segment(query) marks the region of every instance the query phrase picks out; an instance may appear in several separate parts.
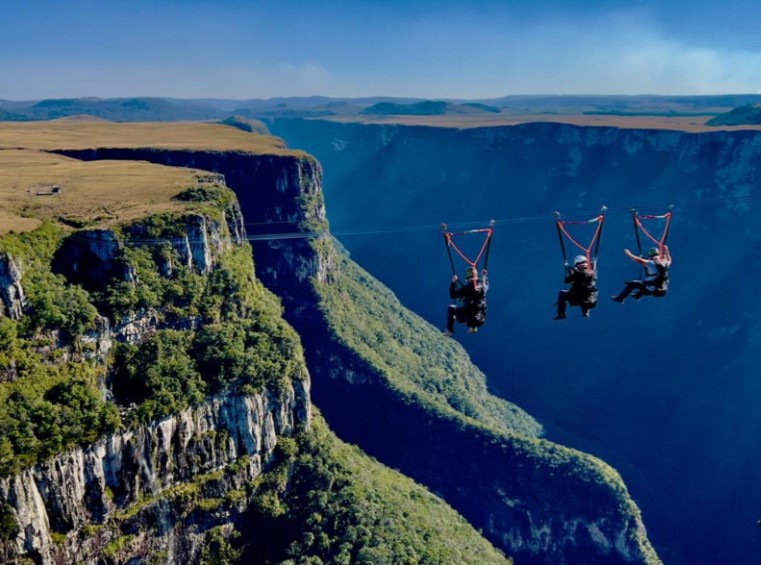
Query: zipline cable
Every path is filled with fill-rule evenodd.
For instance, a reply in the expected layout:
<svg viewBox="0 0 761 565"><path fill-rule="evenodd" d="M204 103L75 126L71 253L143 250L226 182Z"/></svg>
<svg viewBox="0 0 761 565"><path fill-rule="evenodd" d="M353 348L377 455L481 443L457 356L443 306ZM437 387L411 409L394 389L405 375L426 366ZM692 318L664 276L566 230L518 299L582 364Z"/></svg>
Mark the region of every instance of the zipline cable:
<svg viewBox="0 0 761 565"><path fill-rule="evenodd" d="M420 232L440 229L441 225L429 224L422 224L381 228L359 229L349 229L333 231L300 231L277 233L249 234L244 238L249 241L264 241L306 239L312 239L322 236L330 235L336 238L367 235ZM761 201L761 195L743 195L745 196L727 197L709 200L691 200L679 202L676 206L680 209L689 209L713 206L723 203L745 204ZM172 242L193 243L203 241L181 237L175 238L126 238L119 240L98 242L105 244L116 244L133 243L137 245L163 244ZM548 221L548 214L507 218L493 220L494 225L504 226ZM278 225L284 224L293 225L293 222L283 221L251 222L243 224L251 226ZM620 207L606 210L606 215L615 215L625 213L631 214L632 207ZM664 204L650 204L636 207L640 210L657 210L669 206ZM461 221L449 225L463 228L483 224L480 222ZM583 218L600 212L575 212L566 216L570 218ZM72 238L77 238L75 233Z"/></svg>

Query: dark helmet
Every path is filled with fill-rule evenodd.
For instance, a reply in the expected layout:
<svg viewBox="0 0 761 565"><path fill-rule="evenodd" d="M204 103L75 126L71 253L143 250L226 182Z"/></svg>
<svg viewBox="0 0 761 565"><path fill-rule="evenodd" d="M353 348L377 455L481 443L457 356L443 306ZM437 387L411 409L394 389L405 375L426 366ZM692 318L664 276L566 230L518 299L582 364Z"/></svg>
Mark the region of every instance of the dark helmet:
<svg viewBox="0 0 761 565"><path fill-rule="evenodd" d="M658 256L661 254L659 248L653 247L654 248L650 248L647 252L647 257L649 258L653 258Z"/></svg>
<svg viewBox="0 0 761 565"><path fill-rule="evenodd" d="M477 270L472 267L470 267L466 269L465 274L466 279L470 279L477 278Z"/></svg>

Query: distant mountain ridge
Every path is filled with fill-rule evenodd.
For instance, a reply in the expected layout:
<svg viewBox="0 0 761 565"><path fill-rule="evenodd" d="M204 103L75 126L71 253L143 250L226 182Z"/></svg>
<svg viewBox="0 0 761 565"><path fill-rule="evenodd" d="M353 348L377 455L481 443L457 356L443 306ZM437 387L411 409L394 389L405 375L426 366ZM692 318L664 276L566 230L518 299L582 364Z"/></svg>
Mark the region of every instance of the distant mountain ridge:
<svg viewBox="0 0 761 565"><path fill-rule="evenodd" d="M0 121L29 121L48 120L77 115L89 115L114 122L197 120L221 119L229 115L220 109L179 101L171 101L161 98L147 98L118 98L114 99L82 98L49 99L27 102L12 102L0 101Z"/></svg>
<svg viewBox="0 0 761 565"><path fill-rule="evenodd" d="M290 117L346 117L370 114L381 115L425 115L475 113L500 113L525 115L558 114L634 115L675 116L717 115L745 106L761 103L761 94L729 94L704 96L604 95L512 95L488 99L466 99L446 98L431 100L420 98L370 97L351 98L318 96L236 100L211 98L187 99L152 97L113 98L107 99L91 97L20 101L0 100L0 121L28 121L47 120L83 114L118 122L195 120L220 120L236 113L248 119Z"/></svg>

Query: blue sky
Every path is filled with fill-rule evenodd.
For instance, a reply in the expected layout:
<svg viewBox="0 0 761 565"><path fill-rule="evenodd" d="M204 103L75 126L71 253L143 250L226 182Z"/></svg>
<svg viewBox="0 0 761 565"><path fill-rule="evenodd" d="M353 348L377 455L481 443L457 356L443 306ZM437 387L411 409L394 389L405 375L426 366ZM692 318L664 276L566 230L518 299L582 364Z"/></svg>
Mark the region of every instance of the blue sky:
<svg viewBox="0 0 761 565"><path fill-rule="evenodd" d="M319 95L349 97L382 95L424 97L487 98L513 94L680 94L761 93L761 2L745 0L709 1L536 0L532 1L343 1L311 2L236 0L21 1L0 0L0 99L16 100L87 96L150 96L242 98Z"/></svg>

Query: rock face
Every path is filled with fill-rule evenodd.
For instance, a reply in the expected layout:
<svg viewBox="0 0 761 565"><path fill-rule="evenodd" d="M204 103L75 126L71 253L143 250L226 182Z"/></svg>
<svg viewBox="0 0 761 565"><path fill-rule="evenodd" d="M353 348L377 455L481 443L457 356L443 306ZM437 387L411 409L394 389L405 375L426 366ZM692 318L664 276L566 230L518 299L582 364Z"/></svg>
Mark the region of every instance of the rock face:
<svg viewBox="0 0 761 565"><path fill-rule="evenodd" d="M236 479L250 482L265 470L279 436L292 434L299 428L308 426L310 416L309 381L305 377L279 396L269 391L252 396L223 395L211 398L201 406L185 410L174 416L137 429L109 436L88 447L71 451L13 477L0 480L0 499L8 504L19 527L19 534L13 542L15 553L32 555L39 563L54 563L54 557L70 562L83 560L87 563L97 563L98 556L67 552L77 550L76 544L53 547L52 533L65 534L71 541L87 525L104 524L117 513L152 497L158 499L163 491L207 473L220 470L246 456L247 464ZM178 540L165 536L159 536L150 541L151 551L165 550ZM169 531L179 524L169 524ZM239 488L230 483L229 490Z"/></svg>
<svg viewBox="0 0 761 565"><path fill-rule="evenodd" d="M21 268L9 255L4 254L0 254L0 315L6 315L13 319L18 319L21 317L25 303L24 293L21 284L22 273Z"/></svg>
<svg viewBox="0 0 761 565"><path fill-rule="evenodd" d="M209 152L184 150L100 148L91 150L65 150L57 153L84 160L113 159L142 160L165 165L191 167L213 172L223 175L226 185L236 192L240 206L229 208L226 212L231 233L243 236L243 217L249 228L245 230L251 240L267 240L272 236L296 233L297 237L285 245L279 240L268 241L267 245L255 246L255 258L258 270L267 270L262 275L273 279L277 278L279 269L296 264L298 276L301 282L314 275L321 279L329 276L331 266L336 266L331 254L316 254L310 251L309 237L315 237L327 228L325 208L321 205L309 205L313 201L322 203L322 169L317 161L306 155L300 157ZM281 297L289 308L299 310L302 302L300 292L308 299L312 295L307 284L302 289Z"/></svg>
<svg viewBox="0 0 761 565"><path fill-rule="evenodd" d="M114 278L134 282L135 275L118 261L118 255L123 245L115 233L109 230L81 230L65 239L54 259L54 271L63 275L72 283L80 284L89 291L99 291ZM182 234L172 240L172 245L185 265L200 274L207 274L213 269L216 258L233 245L240 245L246 238L240 206L236 203L224 208L222 219L216 220L202 214L188 214L179 230ZM140 224L127 228L125 236L138 246L141 241L153 241L152 237L147 231L147 227ZM162 266L163 275L168 276L172 273L172 265L168 263ZM0 261L0 277L2 277L2 265Z"/></svg>
<svg viewBox="0 0 761 565"><path fill-rule="evenodd" d="M34 563L38 564L123 562L138 563L188 563L197 561L215 540L226 538L236 529L251 495L253 481L276 462L276 448L282 438L308 428L311 416L309 382L295 334L268 336L267 331L283 331L281 320L273 320L280 325L261 323L258 337L290 343L288 369L271 369L255 385L232 377L228 390L206 398L198 394L193 406L164 419L101 437L94 443L62 453L0 480L0 563ZM246 240L242 213L236 201L217 209L210 205L199 206L196 212L160 218L156 227L151 216L115 230L82 230L63 239L48 268L91 291L113 291L116 283L139 289L138 272L147 280L172 273L171 261L184 263L195 273L213 278L228 268L226 262ZM162 304L122 310L113 324L105 315L96 314L92 325L71 343L56 340L59 333L55 328L43 336L55 344L35 349L50 363L84 364L90 370L104 399L114 397L112 348L115 342L142 344L162 329L178 334L199 327L204 319L196 310L177 308L167 317ZM14 318L22 317L24 300L20 262L5 255L0 256L0 305ZM176 254L155 249L143 255L156 263L145 268L130 266L128 252L140 247L141 240L156 242L155 229L177 234ZM280 316L276 304L250 272L240 275L254 299L273 301L258 309L246 310ZM120 405L123 422L145 421L148 417L135 414L147 403L138 398L137 405ZM214 184L225 184L220 176L213 177ZM228 295L215 297L219 302L232 299ZM251 356L246 362L258 363L261 359ZM234 200L229 192L223 190L225 198ZM189 403L179 401L172 410ZM45 456L34 454L34 462ZM0 447L6 447L4 435Z"/></svg>
<svg viewBox="0 0 761 565"><path fill-rule="evenodd" d="M459 221L516 220L498 223L490 263L490 310L486 328L464 345L495 388L545 423L549 437L599 455L620 470L642 511L659 551L669 563L728 562L751 565L761 553L761 537L746 525L756 523L761 494L751 479L761 454L757 438L761 417L758 402L761 361L761 312L751 282L761 278L758 176L761 171L761 133L754 131L721 131L697 134L669 131L579 127L547 123L498 128L453 129L384 125L370 126L319 121L274 120L270 131L316 156L325 167L325 189L332 229L352 231L358 226L417 226ZM449 263L433 232L384 233L382 246L376 236L352 236L344 241L353 258L381 280L418 313L436 325L443 324ZM551 218L554 209L568 217L581 212L594 214L603 203L610 208L601 245L599 286L602 303L582 325L572 308L568 322L552 322L553 302L561 285L562 260ZM630 213L632 206L644 213L663 213L667 204L676 204L669 242L675 258L669 295L661 300L629 301L619 308L604 297L620 292L625 280L638 277L637 268L622 254L623 248L636 248Z"/></svg>

